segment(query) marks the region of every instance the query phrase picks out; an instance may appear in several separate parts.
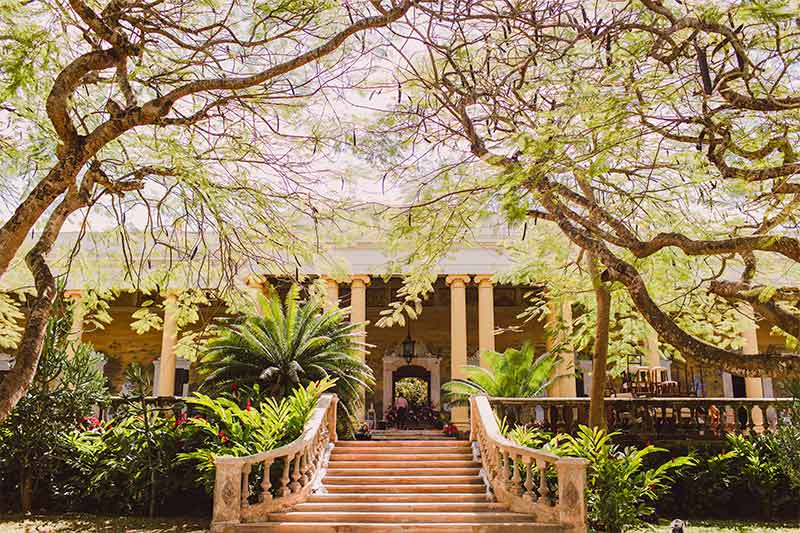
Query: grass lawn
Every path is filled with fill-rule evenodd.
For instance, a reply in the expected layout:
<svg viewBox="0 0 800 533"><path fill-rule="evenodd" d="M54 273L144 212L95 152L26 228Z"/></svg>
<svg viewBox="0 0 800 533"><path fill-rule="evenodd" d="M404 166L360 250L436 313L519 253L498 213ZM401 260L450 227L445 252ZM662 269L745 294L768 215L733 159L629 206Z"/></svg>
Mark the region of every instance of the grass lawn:
<svg viewBox="0 0 800 533"><path fill-rule="evenodd" d="M686 520L686 533L787 533L791 532L795 533L800 532L800 522L786 523L737 522L737 521L708 521ZM658 525L638 530L638 532L657 531L655 532L669 531L670 521L661 521Z"/></svg>
<svg viewBox="0 0 800 533"><path fill-rule="evenodd" d="M0 533L45 532L92 532L115 533L120 532L143 533L147 532L170 533L206 533L209 521L195 518L157 518L151 519L139 517L106 517L80 514L70 515L35 515L25 516L18 514L14 515L0 515Z"/></svg>

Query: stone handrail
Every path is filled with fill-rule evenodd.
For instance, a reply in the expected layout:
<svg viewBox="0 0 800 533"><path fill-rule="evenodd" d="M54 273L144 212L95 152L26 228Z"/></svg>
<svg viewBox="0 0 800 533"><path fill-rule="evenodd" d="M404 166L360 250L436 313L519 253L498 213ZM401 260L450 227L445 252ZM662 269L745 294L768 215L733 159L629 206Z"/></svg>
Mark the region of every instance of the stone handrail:
<svg viewBox="0 0 800 533"><path fill-rule="evenodd" d="M327 394L320 397L312 414L301 435L292 442L279 448L243 457L221 456L215 460L216 472L213 501L212 533L232 531L237 523L263 520L267 514L293 506L305 500L322 477L330 449L337 440L336 425L336 414L337 396ZM251 485L251 474L260 474L261 482L253 491ZM272 470L276 475L270 476Z"/></svg>
<svg viewBox="0 0 800 533"><path fill-rule="evenodd" d="M586 474L588 463L585 459L558 456L545 451L519 446L502 435L488 396L475 396L470 399L471 441L476 442L479 449L484 479L497 500L509 506L512 511L534 515L538 522L559 523L569 531L582 533L587 531L587 515L585 497ZM552 470L555 470L556 489L551 488L553 481Z"/></svg>
<svg viewBox="0 0 800 533"><path fill-rule="evenodd" d="M751 432L774 431L782 424L787 412L793 406L793 398L679 398L657 397L635 398L612 398L605 398L606 415L609 428L644 437L658 436L714 440L724 439L726 433L744 434ZM588 424L589 398L490 398L489 402L501 418L507 418L511 423L534 424L553 432L573 432L579 424Z"/></svg>

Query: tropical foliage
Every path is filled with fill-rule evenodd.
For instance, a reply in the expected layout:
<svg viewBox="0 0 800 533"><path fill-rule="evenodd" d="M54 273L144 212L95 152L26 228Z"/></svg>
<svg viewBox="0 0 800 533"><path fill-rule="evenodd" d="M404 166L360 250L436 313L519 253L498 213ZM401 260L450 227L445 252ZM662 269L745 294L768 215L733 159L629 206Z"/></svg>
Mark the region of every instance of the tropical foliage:
<svg viewBox="0 0 800 533"><path fill-rule="evenodd" d="M451 401L458 404L466 404L472 395L483 395L499 397L522 398L542 396L553 379L552 374L561 359L557 355L545 353L537 357L532 344L526 343L520 348L509 348L502 353L490 351L482 353L487 363L487 367L468 365L461 368L465 378L454 379L443 385L443 389Z"/></svg>
<svg viewBox="0 0 800 533"><path fill-rule="evenodd" d="M63 498L69 498L68 490L62 486L53 493L51 487L60 485L58 474L64 451L60 437L76 428L81 421L91 416L94 405L103 403L107 398L105 379L99 368L103 357L86 344L69 343L72 312L60 295L56 301L56 311L47 324L40 363L30 388L9 417L0 426L0 493L7 496L18 495L21 508L26 513L35 505L63 503Z"/></svg>
<svg viewBox="0 0 800 533"><path fill-rule="evenodd" d="M650 466L654 454L668 451L648 444L640 449L631 446L623 448L614 443L614 438L619 437L619 433L609 433L603 429L580 426L575 435L559 434L554 437L537 429L519 426L510 429L503 424L500 429L511 439L523 446L545 449L556 454L584 458L589 461L587 480L587 502L590 525L596 530L617 533L642 524L646 519L654 514L656 501L667 492L675 482L678 474L695 464L695 460L687 456L673 458L654 467Z"/></svg>
<svg viewBox="0 0 800 533"><path fill-rule="evenodd" d="M66 451L64 461L68 466L66 483L76 499L91 507L100 507L120 513L143 513L151 517L168 509L179 494L197 494L190 468L176 462L177 454L191 445L181 427L182 420L178 414L182 406L156 407L146 401L152 387L149 378L138 365L132 365L127 372L127 378L134 387L114 419L104 424L95 418L87 420L80 429L61 436Z"/></svg>
<svg viewBox="0 0 800 533"><path fill-rule="evenodd" d="M290 442L299 436L312 413L320 396L325 392L335 387L335 381L327 378L317 382L312 382L305 386L296 388L286 397L279 399L268 397L256 404L248 398L243 406L233 399L224 397L214 398L198 393L186 402L200 414L185 420L186 430L201 443L196 449L178 454L179 460L197 463L198 479L210 493L213 488L214 460L221 455L244 456L276 448Z"/></svg>
<svg viewBox="0 0 800 533"><path fill-rule="evenodd" d="M371 369L360 358L366 347L357 341L359 325L349 322L347 309L324 309L319 300L311 299L301 303L299 299L299 286L293 284L282 303L276 292L259 298L262 315L249 315L239 323L220 329L217 337L207 343L198 365L198 372L205 377L200 390L222 392L233 386L248 388L258 385L260 394L279 398L291 395L293 390L326 378L335 381L335 391L345 406L352 407L359 401L361 391L375 384Z"/></svg>

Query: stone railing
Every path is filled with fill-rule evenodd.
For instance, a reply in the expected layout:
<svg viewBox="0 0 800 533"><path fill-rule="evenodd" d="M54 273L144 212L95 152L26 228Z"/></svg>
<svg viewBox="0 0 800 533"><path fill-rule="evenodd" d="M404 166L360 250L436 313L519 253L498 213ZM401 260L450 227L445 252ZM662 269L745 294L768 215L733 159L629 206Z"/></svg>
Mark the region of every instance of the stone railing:
<svg viewBox="0 0 800 533"><path fill-rule="evenodd" d="M719 440L724 439L726 433L745 434L751 432L773 431L783 423L793 403L792 398L605 398L607 423L610 429L644 437ZM579 424L588 424L589 398L490 398L489 402L500 419L506 418L511 424L533 424L552 432L573 432Z"/></svg>
<svg viewBox="0 0 800 533"><path fill-rule="evenodd" d="M264 520L267 514L293 506L305 500L322 478L332 445L337 441L336 424L337 396L328 394L321 396L302 434L293 442L276 449L244 457L221 456L215 462L216 472L213 501L213 515L211 529L213 533L223 533L234 530L237 523Z"/></svg>
<svg viewBox="0 0 800 533"><path fill-rule="evenodd" d="M496 499L509 506L512 511L534 515L537 521L562 524L568 532L587 532L587 516L585 497L586 474L588 461L578 458L561 457L545 451L519 446L503 436L500 432L491 404L486 396L475 396L470 399L471 441L477 443L482 465L482 476Z"/></svg>

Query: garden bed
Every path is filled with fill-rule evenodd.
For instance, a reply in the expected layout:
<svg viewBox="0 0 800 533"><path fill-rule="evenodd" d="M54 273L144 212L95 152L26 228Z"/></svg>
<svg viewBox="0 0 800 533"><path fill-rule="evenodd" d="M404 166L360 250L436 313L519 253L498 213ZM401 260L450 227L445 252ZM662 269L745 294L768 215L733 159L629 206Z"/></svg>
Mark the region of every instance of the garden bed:
<svg viewBox="0 0 800 533"><path fill-rule="evenodd" d="M28 515L13 514L9 515L0 515L0 533L37 532L68 532L79 531L83 532L126 533L207 533L208 521L195 518L178 517L160 518L127 517L123 516L110 517L85 514L53 515Z"/></svg>

